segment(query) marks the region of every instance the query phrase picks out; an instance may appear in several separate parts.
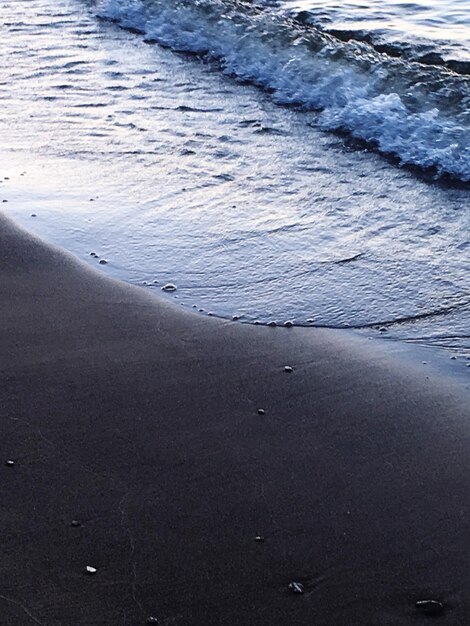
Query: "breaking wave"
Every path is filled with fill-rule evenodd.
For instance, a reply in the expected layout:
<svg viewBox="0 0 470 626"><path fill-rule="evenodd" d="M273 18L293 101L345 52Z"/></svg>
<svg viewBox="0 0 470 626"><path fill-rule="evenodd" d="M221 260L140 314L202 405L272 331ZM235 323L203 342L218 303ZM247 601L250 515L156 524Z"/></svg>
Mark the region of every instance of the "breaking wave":
<svg viewBox="0 0 470 626"><path fill-rule="evenodd" d="M354 40L344 41L285 15L272 2L259 6L252 3L233 0L98 0L98 15L144 35L149 42L157 42L176 51L190 52L217 62L224 72L269 90L276 102L286 105L294 105L316 112L315 123L325 130L346 132L355 138L366 142L382 153L395 156L403 163L468 182L470 178L470 78L446 68L395 57L379 51L368 43Z"/></svg>

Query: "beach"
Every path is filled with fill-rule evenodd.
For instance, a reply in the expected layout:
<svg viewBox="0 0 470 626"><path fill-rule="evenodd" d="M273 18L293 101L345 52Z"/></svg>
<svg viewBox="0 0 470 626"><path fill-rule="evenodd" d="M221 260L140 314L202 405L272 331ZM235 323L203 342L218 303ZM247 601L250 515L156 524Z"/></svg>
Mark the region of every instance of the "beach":
<svg viewBox="0 0 470 626"><path fill-rule="evenodd" d="M2 209L22 226L95 266L103 259L109 262L100 268L114 278L159 292L167 282L178 286L171 298L203 313L255 323L294 321L296 326L354 328L367 335L397 339L443 348L461 359L470 355L470 311L468 182L470 178L468 107L470 93L468 77L379 52L362 42L343 42L284 13L290 3L261 0L256 10L247 3L230 0L207 1L207 7L183 0L7 0L0 8L0 19L7 29L2 45L7 63L0 72L2 159L0 195ZM391 18L387 6L400 14L418 17L410 8L370 1L385 20ZM424 52L420 42L416 42L416 56ZM365 2L357 17L369 13ZM442 15L446 6L432 1ZM354 3L344 9L355 13Z"/></svg>
<svg viewBox="0 0 470 626"><path fill-rule="evenodd" d="M470 0L332 2L321 0L6 0L0 3L2 65L0 69L1 137L0 210L0 343L1 493L0 626L415 626L429 621L454 626L469 625L470 441L470 301L468 193L470 189Z"/></svg>
<svg viewBox="0 0 470 626"><path fill-rule="evenodd" d="M0 226L0 357L2 434L2 500L1 623L7 625L135 625L148 623L194 625L378 625L415 624L427 619L414 604L425 599L443 603L440 623L467 624L469 564L468 560L470 437L468 391L436 371L395 355L380 342L367 341L346 331L256 326L201 316L148 294L145 290L109 279L62 251L30 235L2 216Z"/></svg>

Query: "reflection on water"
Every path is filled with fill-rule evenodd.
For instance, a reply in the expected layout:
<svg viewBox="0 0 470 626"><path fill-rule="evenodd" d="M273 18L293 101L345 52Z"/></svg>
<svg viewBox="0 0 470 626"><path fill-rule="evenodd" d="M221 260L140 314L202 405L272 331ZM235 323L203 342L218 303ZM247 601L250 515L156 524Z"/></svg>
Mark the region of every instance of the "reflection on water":
<svg viewBox="0 0 470 626"><path fill-rule="evenodd" d="M416 0L409 2L398 0L370 0L335 2L328 0L283 0L279 3L289 11L308 11L315 22L326 29L351 30L374 32L384 40L412 44L425 50L428 39L428 47L440 53L445 58L452 58L464 61L470 61L470 0Z"/></svg>
<svg viewBox="0 0 470 626"><path fill-rule="evenodd" d="M19 13L17 0L3 1L0 16L9 31L1 43L12 64L0 68L2 159L2 207L31 228L71 250L97 267L102 257L109 261L102 270L160 293L163 284L174 283L178 290L170 296L184 305L248 321L294 319L297 323L333 326L374 326L377 333L451 346L468 346L470 306L468 189L429 183L366 150L349 147L341 137L322 132L310 124L315 115L277 106L262 92L221 75L213 66L144 43L142 39L99 21L77 0L27 0Z"/></svg>

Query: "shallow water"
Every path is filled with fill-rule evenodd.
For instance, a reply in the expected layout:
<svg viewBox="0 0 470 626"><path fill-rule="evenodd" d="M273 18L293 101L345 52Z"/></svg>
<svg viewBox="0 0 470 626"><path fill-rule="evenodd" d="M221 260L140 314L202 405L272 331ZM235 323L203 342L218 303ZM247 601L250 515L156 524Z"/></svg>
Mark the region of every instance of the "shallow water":
<svg viewBox="0 0 470 626"><path fill-rule="evenodd" d="M410 170L384 158L375 148L351 143L350 137L329 132L309 107L281 107L280 88L270 94L232 78L241 57L232 57L231 72L222 73L220 63L145 43L143 34L130 33L101 18L104 4L77 0L2 1L0 15L7 31L1 42L1 53L11 61L0 69L2 160L2 208L31 228L96 265L90 251L109 261L102 271L157 291L167 282L177 284L176 301L207 312L248 321L293 320L297 323L339 327L370 327L378 334L469 351L470 308L468 188L465 184L437 181L420 170ZM446 162L468 167L461 150L450 144ZM132 2L136 18L141 19L141 2ZM459 124L463 123L467 110L458 106ZM255 49L252 66L261 58ZM466 78L459 76L458 83L464 89Z"/></svg>

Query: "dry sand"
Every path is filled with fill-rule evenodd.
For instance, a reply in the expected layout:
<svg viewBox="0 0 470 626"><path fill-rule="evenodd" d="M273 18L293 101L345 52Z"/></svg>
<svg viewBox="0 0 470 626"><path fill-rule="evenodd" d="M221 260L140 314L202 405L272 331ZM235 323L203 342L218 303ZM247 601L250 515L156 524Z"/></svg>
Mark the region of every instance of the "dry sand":
<svg viewBox="0 0 470 626"><path fill-rule="evenodd" d="M415 601L432 598L446 603L439 622L455 625L470 623L470 429L468 392L386 351L381 345L343 333L318 330L257 327L198 316L146 294L144 290L112 281L87 268L70 256L27 235L2 217L0 223L0 328L1 502L0 623L5 626L140 625L153 615L161 625L242 626L346 626L419 624L430 619L416 611ZM288 584L302 582L304 594L294 594Z"/></svg>

